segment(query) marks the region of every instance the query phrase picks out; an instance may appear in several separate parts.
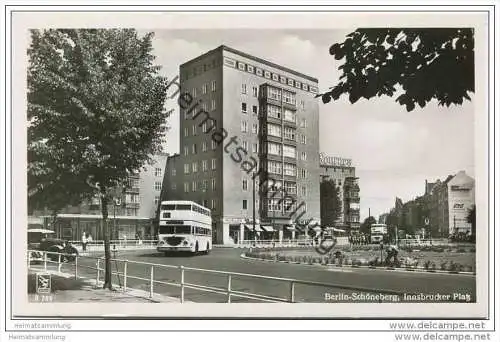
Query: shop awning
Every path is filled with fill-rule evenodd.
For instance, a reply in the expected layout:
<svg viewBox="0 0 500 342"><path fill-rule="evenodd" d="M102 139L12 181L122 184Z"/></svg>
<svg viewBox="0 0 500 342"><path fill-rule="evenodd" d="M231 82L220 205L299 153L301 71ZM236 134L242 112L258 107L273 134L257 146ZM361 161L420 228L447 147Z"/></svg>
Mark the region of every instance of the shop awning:
<svg viewBox="0 0 500 342"><path fill-rule="evenodd" d="M255 231L259 232L263 231L262 230L259 224L255 224ZM251 231L253 231L253 224L248 225L247 223L244 227Z"/></svg>
<svg viewBox="0 0 500 342"><path fill-rule="evenodd" d="M333 228L333 231L336 232L347 232L345 230L336 228Z"/></svg>
<svg viewBox="0 0 500 342"><path fill-rule="evenodd" d="M294 226L286 225L286 229L292 231L296 231L296 228Z"/></svg>
<svg viewBox="0 0 500 342"><path fill-rule="evenodd" d="M261 226L265 231L270 232L274 231L273 227L271 226Z"/></svg>

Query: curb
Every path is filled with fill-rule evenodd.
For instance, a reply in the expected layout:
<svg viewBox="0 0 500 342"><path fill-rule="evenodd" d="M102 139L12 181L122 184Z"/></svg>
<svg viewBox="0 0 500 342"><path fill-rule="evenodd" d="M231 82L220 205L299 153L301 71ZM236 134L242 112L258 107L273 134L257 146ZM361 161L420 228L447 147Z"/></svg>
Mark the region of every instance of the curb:
<svg viewBox="0 0 500 342"><path fill-rule="evenodd" d="M165 303L180 302L180 298L166 296L156 293L153 294L153 298L149 298L149 292L142 290L132 288L128 288L124 292L122 287L115 284L112 286L119 291L132 297L144 299L150 301L154 303ZM74 274L59 272L52 270L40 270L47 273L59 276L65 278L74 278ZM96 286L95 280L90 278L84 277L79 277L77 278L93 288L97 287ZM27 271L37 272L38 270L32 268ZM185 300L184 303L189 303L190 301ZM99 285L104 284L100 280Z"/></svg>
<svg viewBox="0 0 500 342"><path fill-rule="evenodd" d="M390 271L408 272L421 273L427 273L450 274L457 275L457 274L474 276L477 274L474 272L445 271L441 270L426 270L422 267L410 267L406 268L404 267L398 268L382 266L355 265L345 265L331 264L309 263L286 261L282 261L266 259L259 258L249 257L243 252L240 256L241 258L249 260L262 261L277 263L302 264L300 265L312 265L333 267L342 268L357 268L374 269Z"/></svg>

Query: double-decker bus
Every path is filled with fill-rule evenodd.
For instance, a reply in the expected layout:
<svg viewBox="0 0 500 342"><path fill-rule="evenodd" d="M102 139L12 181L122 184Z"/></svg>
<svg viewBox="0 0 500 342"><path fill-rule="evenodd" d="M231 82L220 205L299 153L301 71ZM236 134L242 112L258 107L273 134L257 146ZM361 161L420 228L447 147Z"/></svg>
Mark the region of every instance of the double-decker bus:
<svg viewBox="0 0 500 342"><path fill-rule="evenodd" d="M379 243L383 241L385 236L387 235L387 225L385 224L373 224L371 225L370 234L370 239L371 243Z"/></svg>
<svg viewBox="0 0 500 342"><path fill-rule="evenodd" d="M201 252L207 254L212 248L212 222L210 210L192 201L162 201L160 207L158 241L157 250L166 254L169 252L189 252L197 254Z"/></svg>

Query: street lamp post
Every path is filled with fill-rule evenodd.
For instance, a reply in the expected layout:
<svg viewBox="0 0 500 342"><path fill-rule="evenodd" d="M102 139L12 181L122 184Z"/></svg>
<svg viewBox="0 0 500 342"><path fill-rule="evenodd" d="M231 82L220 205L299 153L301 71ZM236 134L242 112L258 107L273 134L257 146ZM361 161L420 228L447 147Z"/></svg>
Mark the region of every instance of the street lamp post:
<svg viewBox="0 0 500 342"><path fill-rule="evenodd" d="M114 208L113 212L114 216L113 221L113 240L116 236L116 199L114 199L113 204L113 208Z"/></svg>
<svg viewBox="0 0 500 342"><path fill-rule="evenodd" d="M398 228L399 227L395 226L395 243L396 241L395 245L398 246Z"/></svg>
<svg viewBox="0 0 500 342"><path fill-rule="evenodd" d="M114 216L113 223L113 232L114 238L115 240L117 236L116 223L116 206L119 206L121 203L120 199L115 197L114 199L113 197L113 206L114 210L113 212Z"/></svg>
<svg viewBox="0 0 500 342"><path fill-rule="evenodd" d="M253 220L253 230L255 233L255 229L256 211L256 205L255 186L255 173L253 173L252 179L252 194L253 212L252 218Z"/></svg>

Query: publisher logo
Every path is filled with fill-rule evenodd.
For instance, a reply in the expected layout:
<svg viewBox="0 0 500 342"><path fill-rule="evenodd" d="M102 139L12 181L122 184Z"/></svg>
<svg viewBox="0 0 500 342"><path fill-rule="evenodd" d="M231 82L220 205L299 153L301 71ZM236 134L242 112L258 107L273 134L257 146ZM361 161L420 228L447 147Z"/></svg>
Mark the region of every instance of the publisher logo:
<svg viewBox="0 0 500 342"><path fill-rule="evenodd" d="M51 291L51 276L52 275L48 274L37 273L36 276L36 292L39 294L49 294Z"/></svg>

